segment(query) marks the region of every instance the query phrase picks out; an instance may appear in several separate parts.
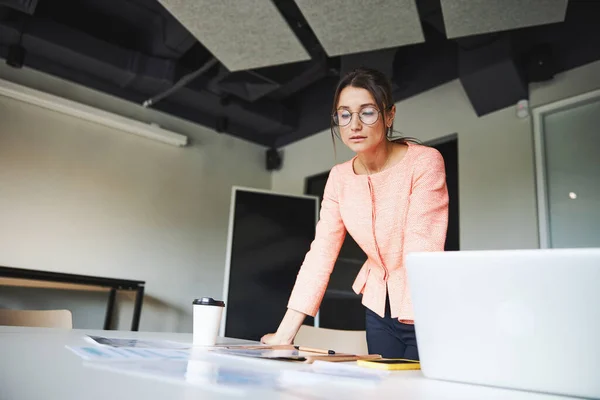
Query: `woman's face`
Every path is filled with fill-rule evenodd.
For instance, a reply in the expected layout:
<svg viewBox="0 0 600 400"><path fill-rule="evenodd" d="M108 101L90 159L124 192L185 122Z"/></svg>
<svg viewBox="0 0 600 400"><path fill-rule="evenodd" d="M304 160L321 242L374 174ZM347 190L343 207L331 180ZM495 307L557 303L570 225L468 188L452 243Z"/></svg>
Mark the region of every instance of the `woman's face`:
<svg viewBox="0 0 600 400"><path fill-rule="evenodd" d="M394 106L388 113L387 117L384 121L383 111L379 110L374 99L371 95L369 91L365 89L348 86L341 91L337 107L337 116L339 127L340 136L344 144L356 153L371 151L385 143L387 128L392 124L395 108Z"/></svg>

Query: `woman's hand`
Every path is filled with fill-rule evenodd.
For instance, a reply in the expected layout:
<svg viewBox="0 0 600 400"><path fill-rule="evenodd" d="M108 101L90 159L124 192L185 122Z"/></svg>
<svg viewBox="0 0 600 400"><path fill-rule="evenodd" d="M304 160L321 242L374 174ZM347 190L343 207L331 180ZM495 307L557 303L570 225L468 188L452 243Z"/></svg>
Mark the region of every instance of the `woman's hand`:
<svg viewBox="0 0 600 400"><path fill-rule="evenodd" d="M304 320L306 315L300 312L290 309L288 309L276 333L271 333L264 335L261 339L261 343L269 345L289 345L294 343L294 339Z"/></svg>
<svg viewBox="0 0 600 400"><path fill-rule="evenodd" d="M283 340L279 339L276 333L270 333L265 335L261 338L261 343L269 345L271 345L292 344L292 342L287 342Z"/></svg>

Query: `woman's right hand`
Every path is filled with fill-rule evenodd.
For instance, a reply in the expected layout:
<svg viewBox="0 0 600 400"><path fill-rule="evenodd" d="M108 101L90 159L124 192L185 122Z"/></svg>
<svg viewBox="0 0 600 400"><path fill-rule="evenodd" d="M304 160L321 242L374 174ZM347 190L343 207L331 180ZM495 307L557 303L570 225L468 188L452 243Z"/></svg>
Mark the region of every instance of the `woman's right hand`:
<svg viewBox="0 0 600 400"><path fill-rule="evenodd" d="M265 334L261 339L261 343L269 345L288 345L293 344L296 335L306 316L305 314L291 309L288 309L276 333Z"/></svg>
<svg viewBox="0 0 600 400"><path fill-rule="evenodd" d="M261 343L269 345L271 345L292 344L290 343L286 343L278 338L276 333L271 333L264 335L261 339Z"/></svg>

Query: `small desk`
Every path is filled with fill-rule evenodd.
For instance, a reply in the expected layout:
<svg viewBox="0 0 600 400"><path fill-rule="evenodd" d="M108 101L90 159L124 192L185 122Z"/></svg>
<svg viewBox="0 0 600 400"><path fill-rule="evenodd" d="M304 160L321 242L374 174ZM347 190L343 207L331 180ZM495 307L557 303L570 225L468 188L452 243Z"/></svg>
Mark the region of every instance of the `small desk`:
<svg viewBox="0 0 600 400"><path fill-rule="evenodd" d="M131 328L132 331L138 331L143 301L145 282L141 281L118 279L93 276L62 273L6 267L0 266L0 278L8 278L71 284L93 286L105 288L109 289L109 293L104 324L104 330L111 329L112 320L117 290L128 290L136 292L136 296Z"/></svg>
<svg viewBox="0 0 600 400"><path fill-rule="evenodd" d="M125 338L160 339L191 343L191 334L113 331L63 330L36 328L0 327L0 399L38 400L42 398L46 400L94 400L98 399L125 400L137 399L152 400L239 399L243 398L256 399L324 400L329 399L359 400L372 399L382 400L390 399L431 400L437 399L484 400L556 400L565 398L548 395L425 379L420 371L396 371L375 387L343 383L297 381L292 391L284 387L260 391L257 387L256 372L268 370L284 373L307 366L303 364L212 356L215 368L242 368L248 373L235 380L225 376L215 385L165 378L161 379L142 374L134 374L118 372L92 365L65 348L65 345L81 346L90 344L82 338L87 334ZM244 343L234 339L221 339L220 343ZM185 361L183 366L182 371L186 371ZM245 392L240 396L239 389Z"/></svg>

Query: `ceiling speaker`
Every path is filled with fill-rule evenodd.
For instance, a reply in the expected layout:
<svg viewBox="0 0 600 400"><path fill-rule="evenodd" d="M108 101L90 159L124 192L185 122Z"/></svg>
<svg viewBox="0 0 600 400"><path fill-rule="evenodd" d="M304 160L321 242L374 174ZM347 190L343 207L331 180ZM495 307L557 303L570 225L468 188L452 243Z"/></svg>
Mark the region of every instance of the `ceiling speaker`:
<svg viewBox="0 0 600 400"><path fill-rule="evenodd" d="M280 169L282 165L282 158L280 153L277 149L273 148L267 150L266 155L266 167L268 171L276 170Z"/></svg>
<svg viewBox="0 0 600 400"><path fill-rule="evenodd" d="M556 61L553 54L553 50L551 44L542 44L531 49L525 57L525 69L528 82L541 82L551 80L557 72L558 68Z"/></svg>

